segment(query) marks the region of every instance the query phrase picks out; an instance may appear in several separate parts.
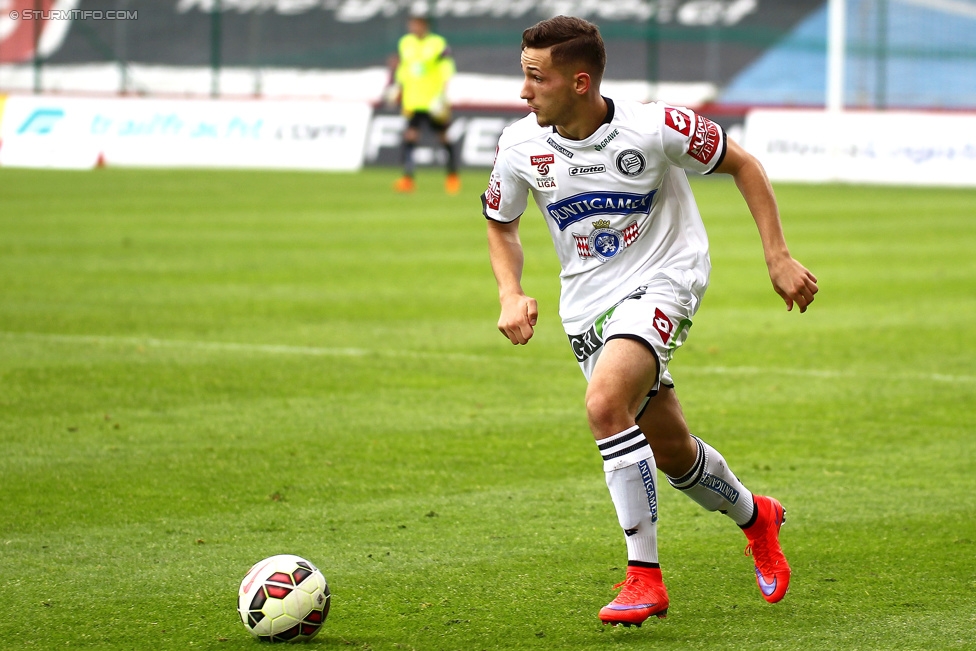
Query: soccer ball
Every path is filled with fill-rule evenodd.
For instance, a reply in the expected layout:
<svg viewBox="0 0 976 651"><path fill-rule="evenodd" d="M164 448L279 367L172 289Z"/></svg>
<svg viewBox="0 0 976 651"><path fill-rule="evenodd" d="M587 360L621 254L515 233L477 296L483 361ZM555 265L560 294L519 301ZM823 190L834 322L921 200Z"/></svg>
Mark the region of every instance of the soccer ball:
<svg viewBox="0 0 976 651"><path fill-rule="evenodd" d="M325 577L312 563L298 556L285 554L269 557L255 564L246 575L240 585L238 603L238 611L245 627L251 635L260 640L272 642L309 640L316 635L325 621L330 607L330 593Z"/></svg>

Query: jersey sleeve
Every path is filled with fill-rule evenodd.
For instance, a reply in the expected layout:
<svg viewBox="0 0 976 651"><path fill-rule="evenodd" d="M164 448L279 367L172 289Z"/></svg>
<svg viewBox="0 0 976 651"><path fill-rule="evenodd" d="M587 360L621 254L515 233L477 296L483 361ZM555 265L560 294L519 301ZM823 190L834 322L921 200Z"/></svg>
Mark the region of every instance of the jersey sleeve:
<svg viewBox="0 0 976 651"><path fill-rule="evenodd" d="M727 145L725 132L717 123L686 108L661 105L663 109L662 144L665 155L675 166L705 174L711 173L724 159Z"/></svg>
<svg viewBox="0 0 976 651"><path fill-rule="evenodd" d="M456 64L450 47L445 40L443 43L443 48L438 56L437 65L441 79L445 84L453 77L456 72Z"/></svg>
<svg viewBox="0 0 976 651"><path fill-rule="evenodd" d="M483 213L486 218L495 221L506 223L512 222L523 214L527 207L529 188L516 174L506 156L506 150L500 149L496 154L494 165L490 175L488 187L482 196Z"/></svg>

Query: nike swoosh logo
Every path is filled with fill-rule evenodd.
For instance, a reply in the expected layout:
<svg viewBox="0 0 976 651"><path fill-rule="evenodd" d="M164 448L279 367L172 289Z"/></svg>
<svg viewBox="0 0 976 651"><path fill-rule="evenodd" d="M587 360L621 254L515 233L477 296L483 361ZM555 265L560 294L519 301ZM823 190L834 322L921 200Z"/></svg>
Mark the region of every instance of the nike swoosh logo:
<svg viewBox="0 0 976 651"><path fill-rule="evenodd" d="M250 593L251 588L258 575L266 567L271 563L268 561L259 566L255 565L249 573L246 579L249 578L248 582L243 587L243 592L245 595Z"/></svg>
<svg viewBox="0 0 976 651"><path fill-rule="evenodd" d="M766 581L758 567L755 570L755 571L760 589L765 596L770 596L775 592L777 585L777 579L774 577L771 583Z"/></svg>
<svg viewBox="0 0 976 651"><path fill-rule="evenodd" d="M642 609L647 608L651 608L657 605L657 603L646 603L648 604L624 605L616 605L612 604L607 606L608 609L621 611L630 610Z"/></svg>

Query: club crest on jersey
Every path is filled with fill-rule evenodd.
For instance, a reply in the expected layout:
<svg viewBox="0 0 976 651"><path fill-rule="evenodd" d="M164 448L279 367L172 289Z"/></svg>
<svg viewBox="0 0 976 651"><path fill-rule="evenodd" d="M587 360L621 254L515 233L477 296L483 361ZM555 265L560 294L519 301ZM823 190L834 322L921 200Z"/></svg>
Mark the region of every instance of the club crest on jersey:
<svg viewBox="0 0 976 651"><path fill-rule="evenodd" d="M627 149L618 154L616 158L616 167L618 171L627 176L634 177L638 176L645 170L646 164L646 160L642 153L635 149Z"/></svg>
<svg viewBox="0 0 976 651"><path fill-rule="evenodd" d="M578 255L581 259L594 258L602 262L606 262L618 255L639 237L639 227L636 221L632 222L622 231L612 228L608 220L598 220L593 222L594 230L588 235L573 233L576 242Z"/></svg>

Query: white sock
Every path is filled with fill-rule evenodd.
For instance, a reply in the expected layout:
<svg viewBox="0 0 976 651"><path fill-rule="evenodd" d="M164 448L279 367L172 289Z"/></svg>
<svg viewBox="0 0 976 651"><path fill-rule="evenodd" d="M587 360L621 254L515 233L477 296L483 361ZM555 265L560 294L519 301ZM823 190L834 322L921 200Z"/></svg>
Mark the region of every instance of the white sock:
<svg viewBox="0 0 976 651"><path fill-rule="evenodd" d="M642 431L636 425L630 429L597 442L603 458L607 485L617 513L619 523L624 532L628 553L628 560L657 565L658 561L656 526L657 519L656 468L653 454Z"/></svg>
<svg viewBox="0 0 976 651"><path fill-rule="evenodd" d="M696 460L689 472L679 478L668 477L669 483L709 511L722 511L740 526L748 524L753 514L754 506L752 494L731 471L721 454L702 440L693 436L699 449Z"/></svg>

